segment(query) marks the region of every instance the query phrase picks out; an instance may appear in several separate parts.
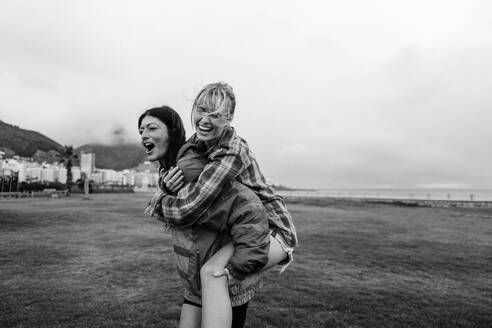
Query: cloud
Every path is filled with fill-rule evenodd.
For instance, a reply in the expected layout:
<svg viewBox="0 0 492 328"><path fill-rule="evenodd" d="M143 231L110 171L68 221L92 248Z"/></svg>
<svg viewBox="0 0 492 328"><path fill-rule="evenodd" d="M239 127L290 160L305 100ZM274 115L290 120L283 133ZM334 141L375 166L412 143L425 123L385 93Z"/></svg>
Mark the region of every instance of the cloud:
<svg viewBox="0 0 492 328"><path fill-rule="evenodd" d="M293 144L284 146L280 148L279 153L280 156L290 157L295 156L312 156L316 154L317 153L322 154L323 152L323 148L312 145L300 144L296 143L298 144Z"/></svg>
<svg viewBox="0 0 492 328"><path fill-rule="evenodd" d="M492 50L488 32L490 5L482 1L413 2L409 4L391 1L356 2L333 4L310 1L300 4L274 1L263 4L221 1L215 6L198 2L168 4L160 1L136 2L105 1L63 2L46 0L42 4L35 1L7 1L0 15L0 90L0 119L27 129L37 130L62 143L77 146L91 142L115 143L138 140L136 121L140 113L151 107L167 104L179 111L190 136L192 132L189 121L192 100L203 85L212 81L225 80L235 88L238 103L234 123L239 134L249 142L265 174L281 184L308 187L353 186L486 185L491 177L488 169L492 164L487 148L492 142L491 120Z"/></svg>
<svg viewBox="0 0 492 328"><path fill-rule="evenodd" d="M122 144L127 143L134 140L134 135L130 135L123 126L116 125L113 130L112 135L112 144Z"/></svg>
<svg viewBox="0 0 492 328"><path fill-rule="evenodd" d="M48 89L55 89L57 88L56 84L50 82L43 79L38 78L34 77L29 77L23 76L25 77L20 77L20 83L25 86L33 88Z"/></svg>

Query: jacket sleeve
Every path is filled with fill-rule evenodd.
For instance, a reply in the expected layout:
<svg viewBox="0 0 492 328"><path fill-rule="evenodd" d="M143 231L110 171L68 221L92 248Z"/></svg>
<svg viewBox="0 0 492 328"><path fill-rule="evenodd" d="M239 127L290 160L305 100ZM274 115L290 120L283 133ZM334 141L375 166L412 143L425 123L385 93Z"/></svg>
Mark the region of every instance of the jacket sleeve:
<svg viewBox="0 0 492 328"><path fill-rule="evenodd" d="M234 140L228 144L224 145L211 156L211 162L205 166L197 181L185 185L175 196L167 194L163 196L161 201L162 215L169 220L172 225L180 227L187 227L200 222L196 222L203 217L207 210L214 202L225 184L234 180L250 162L243 150L239 140Z"/></svg>

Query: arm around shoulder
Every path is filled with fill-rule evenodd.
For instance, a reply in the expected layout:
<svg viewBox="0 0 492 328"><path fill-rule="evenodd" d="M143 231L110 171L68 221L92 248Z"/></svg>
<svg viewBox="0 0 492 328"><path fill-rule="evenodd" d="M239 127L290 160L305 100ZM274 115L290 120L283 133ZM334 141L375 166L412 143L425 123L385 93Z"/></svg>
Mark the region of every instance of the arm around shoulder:
<svg viewBox="0 0 492 328"><path fill-rule="evenodd" d="M184 227L199 223L199 220L216 199L222 188L225 184L234 180L244 169L243 152L241 144L236 142L221 146L219 149L212 153L209 157L211 161L206 166L196 181L186 185L178 192L176 196L167 195L163 197L161 202L164 216L168 217L172 225Z"/></svg>

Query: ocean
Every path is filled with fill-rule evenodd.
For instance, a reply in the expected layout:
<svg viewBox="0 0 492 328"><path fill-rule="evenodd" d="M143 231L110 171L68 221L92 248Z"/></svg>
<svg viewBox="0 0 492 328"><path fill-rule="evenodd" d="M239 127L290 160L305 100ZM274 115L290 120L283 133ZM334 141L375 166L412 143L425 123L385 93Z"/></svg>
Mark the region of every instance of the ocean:
<svg viewBox="0 0 492 328"><path fill-rule="evenodd" d="M446 200L463 201L492 201L492 189L319 189L317 190L283 190L277 192L283 196L300 196L323 197L358 198L371 198L394 199Z"/></svg>

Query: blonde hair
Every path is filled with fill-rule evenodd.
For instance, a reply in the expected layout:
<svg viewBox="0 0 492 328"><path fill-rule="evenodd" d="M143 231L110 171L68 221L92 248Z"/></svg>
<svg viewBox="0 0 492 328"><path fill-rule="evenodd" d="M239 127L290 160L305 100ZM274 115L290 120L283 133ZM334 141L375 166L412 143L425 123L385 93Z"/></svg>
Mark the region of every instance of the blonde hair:
<svg viewBox="0 0 492 328"><path fill-rule="evenodd" d="M224 82L219 82L206 85L200 92L195 99L193 106L193 111L198 107L203 107L211 111L218 111L223 113L227 113L227 119L232 120L234 114L236 103L235 96L232 87L228 84Z"/></svg>

